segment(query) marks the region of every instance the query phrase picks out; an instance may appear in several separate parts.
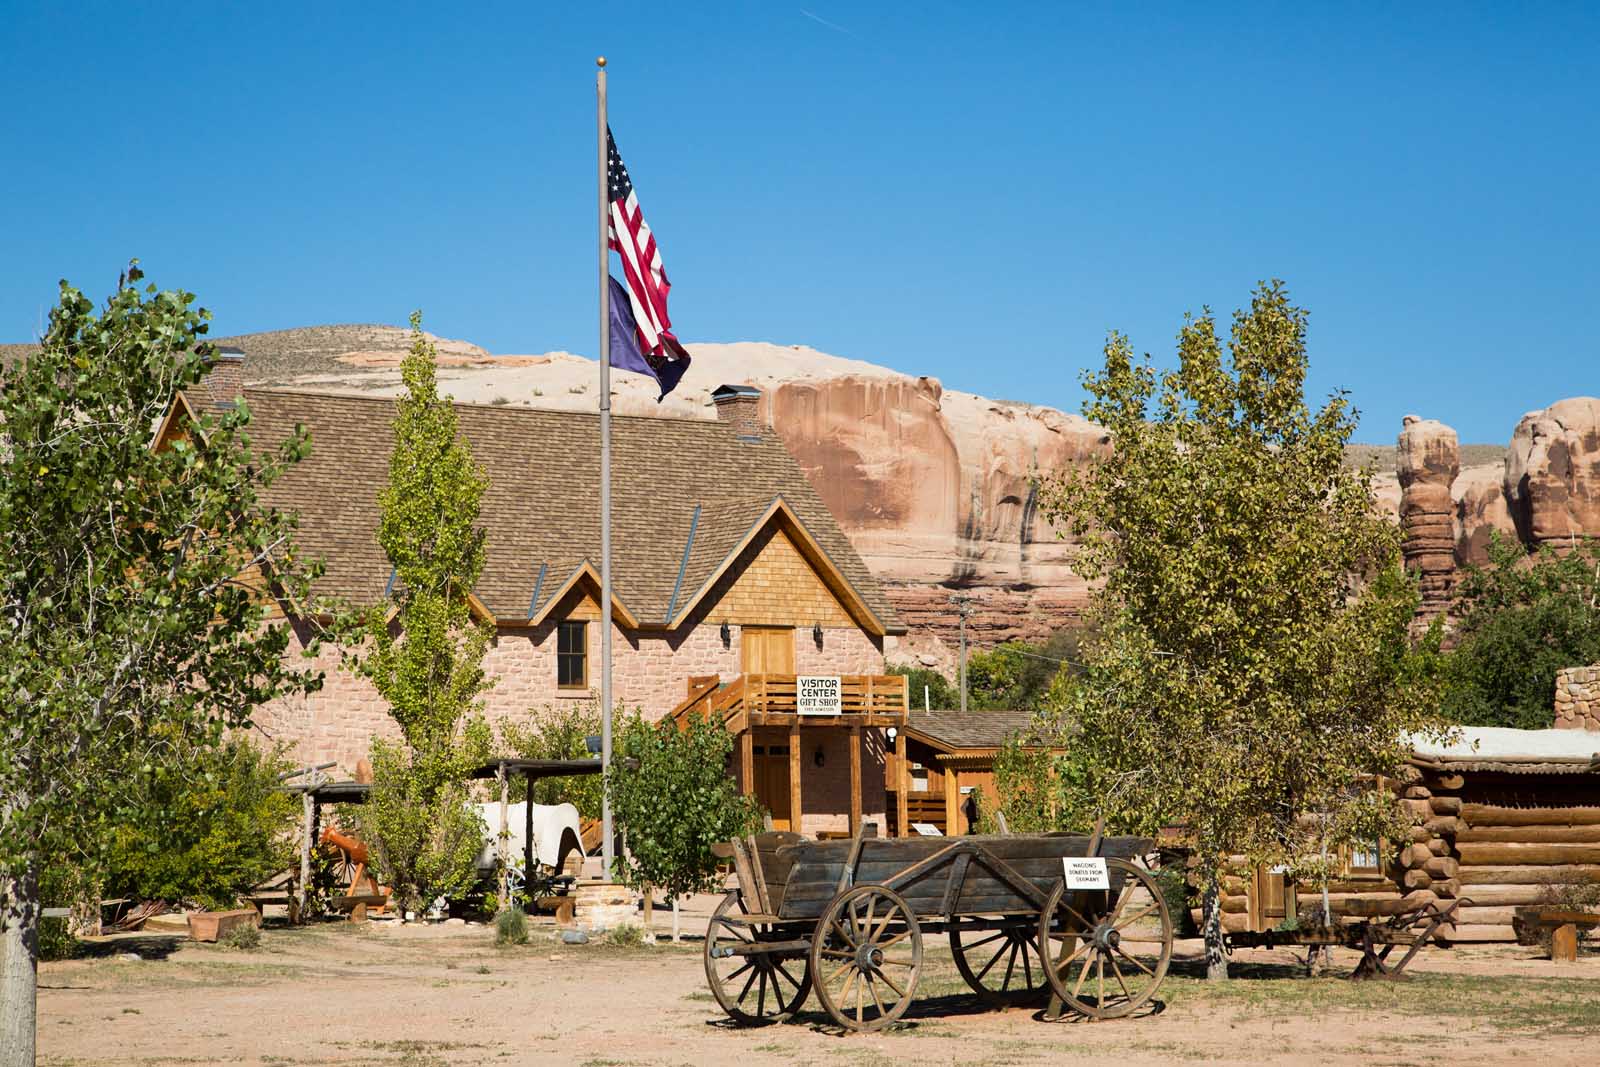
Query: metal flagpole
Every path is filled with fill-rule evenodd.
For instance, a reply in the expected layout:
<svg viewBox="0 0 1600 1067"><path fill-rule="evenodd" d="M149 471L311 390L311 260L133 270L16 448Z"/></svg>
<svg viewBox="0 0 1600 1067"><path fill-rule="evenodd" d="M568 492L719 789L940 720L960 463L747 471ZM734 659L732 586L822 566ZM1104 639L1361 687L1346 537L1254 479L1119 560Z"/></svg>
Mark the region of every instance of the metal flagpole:
<svg viewBox="0 0 1600 1067"><path fill-rule="evenodd" d="M609 215L606 59L602 56L597 58L597 113L599 228L599 376L601 586L601 664L602 772L608 779L612 756L612 640L610 422L609 289L608 233ZM602 856L605 881L613 878L613 813L608 787L603 796L602 831Z"/></svg>

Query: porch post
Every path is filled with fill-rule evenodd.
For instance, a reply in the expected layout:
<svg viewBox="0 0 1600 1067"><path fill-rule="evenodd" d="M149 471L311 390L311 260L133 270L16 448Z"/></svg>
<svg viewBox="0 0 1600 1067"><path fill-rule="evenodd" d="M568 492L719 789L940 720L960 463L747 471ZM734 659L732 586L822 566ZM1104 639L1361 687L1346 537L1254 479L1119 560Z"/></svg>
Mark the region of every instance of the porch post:
<svg viewBox="0 0 1600 1067"><path fill-rule="evenodd" d="M748 726L739 734L739 755L740 787L743 795L750 796L755 795L754 782L753 751L753 730Z"/></svg>
<svg viewBox="0 0 1600 1067"><path fill-rule="evenodd" d="M790 823L791 831L798 833L802 832L802 798L801 775L802 771L801 748L801 732L797 715L789 728L790 796Z"/></svg>
<svg viewBox="0 0 1600 1067"><path fill-rule="evenodd" d="M862 736L860 724L851 724L849 734L850 756L850 818L849 827L852 837L858 832L862 821L861 770L861 756Z"/></svg>
<svg viewBox="0 0 1600 1067"><path fill-rule="evenodd" d="M946 827L945 831L948 836L957 836L966 832L965 828L960 825L960 794L959 771L952 765L947 764L944 769L943 778Z"/></svg>
<svg viewBox="0 0 1600 1067"><path fill-rule="evenodd" d="M909 780L908 768L906 729L902 727L897 730L895 746L897 767L896 777L897 781L897 821L898 835L902 837L910 836L910 829L907 822L908 816L908 799L907 792Z"/></svg>

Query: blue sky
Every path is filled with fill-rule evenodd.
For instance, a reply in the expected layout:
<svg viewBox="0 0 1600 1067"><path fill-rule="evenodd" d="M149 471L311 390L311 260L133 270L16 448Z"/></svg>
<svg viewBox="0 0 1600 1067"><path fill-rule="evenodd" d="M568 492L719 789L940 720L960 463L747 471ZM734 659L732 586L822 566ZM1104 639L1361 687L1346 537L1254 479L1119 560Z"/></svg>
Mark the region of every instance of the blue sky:
<svg viewBox="0 0 1600 1067"><path fill-rule="evenodd" d="M153 281L199 292L220 334L334 322L399 322L420 305L430 329L502 352L595 351L593 56L610 57L612 124L674 283L672 315L684 340L798 343L943 379L947 387L1078 409L1082 368L1096 364L1107 329L1165 360L1185 309L1239 307L1258 278L1282 277L1311 312L1312 391L1348 388L1364 416L1358 440L1391 443L1407 411L1451 422L1465 441L1507 441L1520 414L1567 395L1600 393L1600 347L1590 318L1600 303L1600 72L1600 5L1328 5L680 4L473 5L0 3L0 341L30 339L62 276L101 296L129 256L141 257Z"/></svg>

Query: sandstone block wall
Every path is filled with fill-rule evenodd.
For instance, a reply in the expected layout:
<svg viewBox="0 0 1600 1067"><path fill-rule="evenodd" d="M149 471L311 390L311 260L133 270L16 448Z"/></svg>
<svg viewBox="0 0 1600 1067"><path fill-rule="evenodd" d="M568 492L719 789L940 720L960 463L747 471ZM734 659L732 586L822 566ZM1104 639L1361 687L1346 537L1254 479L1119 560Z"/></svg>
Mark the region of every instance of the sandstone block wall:
<svg viewBox="0 0 1600 1067"><path fill-rule="evenodd" d="M323 690L310 696L277 701L258 709L253 719L258 733L270 741L286 743L295 762L339 762L341 775L352 776L357 761L368 756L372 737L399 738L385 703L367 680L340 666L338 651L325 647L311 663L327 676ZM640 708L649 719L660 718L685 698L687 678L698 675L734 676L740 673L740 626L730 627L730 641L724 646L717 625L702 623L672 635L631 633L613 627L613 683L617 705ZM544 708L574 700L597 701L599 634L590 626L591 690L562 690L556 686L555 622L532 629L501 629L488 651L485 667L495 684L482 698L489 721L535 716ZM820 646L809 629L796 629L796 671L803 674L875 674L883 671L884 659L880 643L854 626L823 629ZM848 751L840 756L848 776ZM870 772L863 764L864 790ZM848 778L843 809L848 812ZM877 775L880 798L882 772Z"/></svg>
<svg viewBox="0 0 1600 1067"><path fill-rule="evenodd" d="M1600 731L1600 665L1569 668L1557 672L1555 691L1555 727L1595 731Z"/></svg>

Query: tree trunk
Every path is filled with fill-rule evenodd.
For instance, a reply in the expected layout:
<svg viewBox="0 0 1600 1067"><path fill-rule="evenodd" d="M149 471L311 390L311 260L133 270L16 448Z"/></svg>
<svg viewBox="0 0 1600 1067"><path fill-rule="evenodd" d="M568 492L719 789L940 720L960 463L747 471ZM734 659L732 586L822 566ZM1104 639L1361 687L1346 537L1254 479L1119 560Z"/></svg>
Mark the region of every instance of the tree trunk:
<svg viewBox="0 0 1600 1067"><path fill-rule="evenodd" d="M672 898L672 939L675 944L680 942L680 898L675 895Z"/></svg>
<svg viewBox="0 0 1600 1067"><path fill-rule="evenodd" d="M36 1054L37 962L39 908L37 876L37 855L25 856L21 870L0 871L0 1067L34 1067Z"/></svg>
<svg viewBox="0 0 1600 1067"><path fill-rule="evenodd" d="M1220 872L1213 867L1209 875L1202 899L1202 922L1205 947L1207 979L1226 980L1228 976L1228 967L1225 952L1222 918Z"/></svg>

